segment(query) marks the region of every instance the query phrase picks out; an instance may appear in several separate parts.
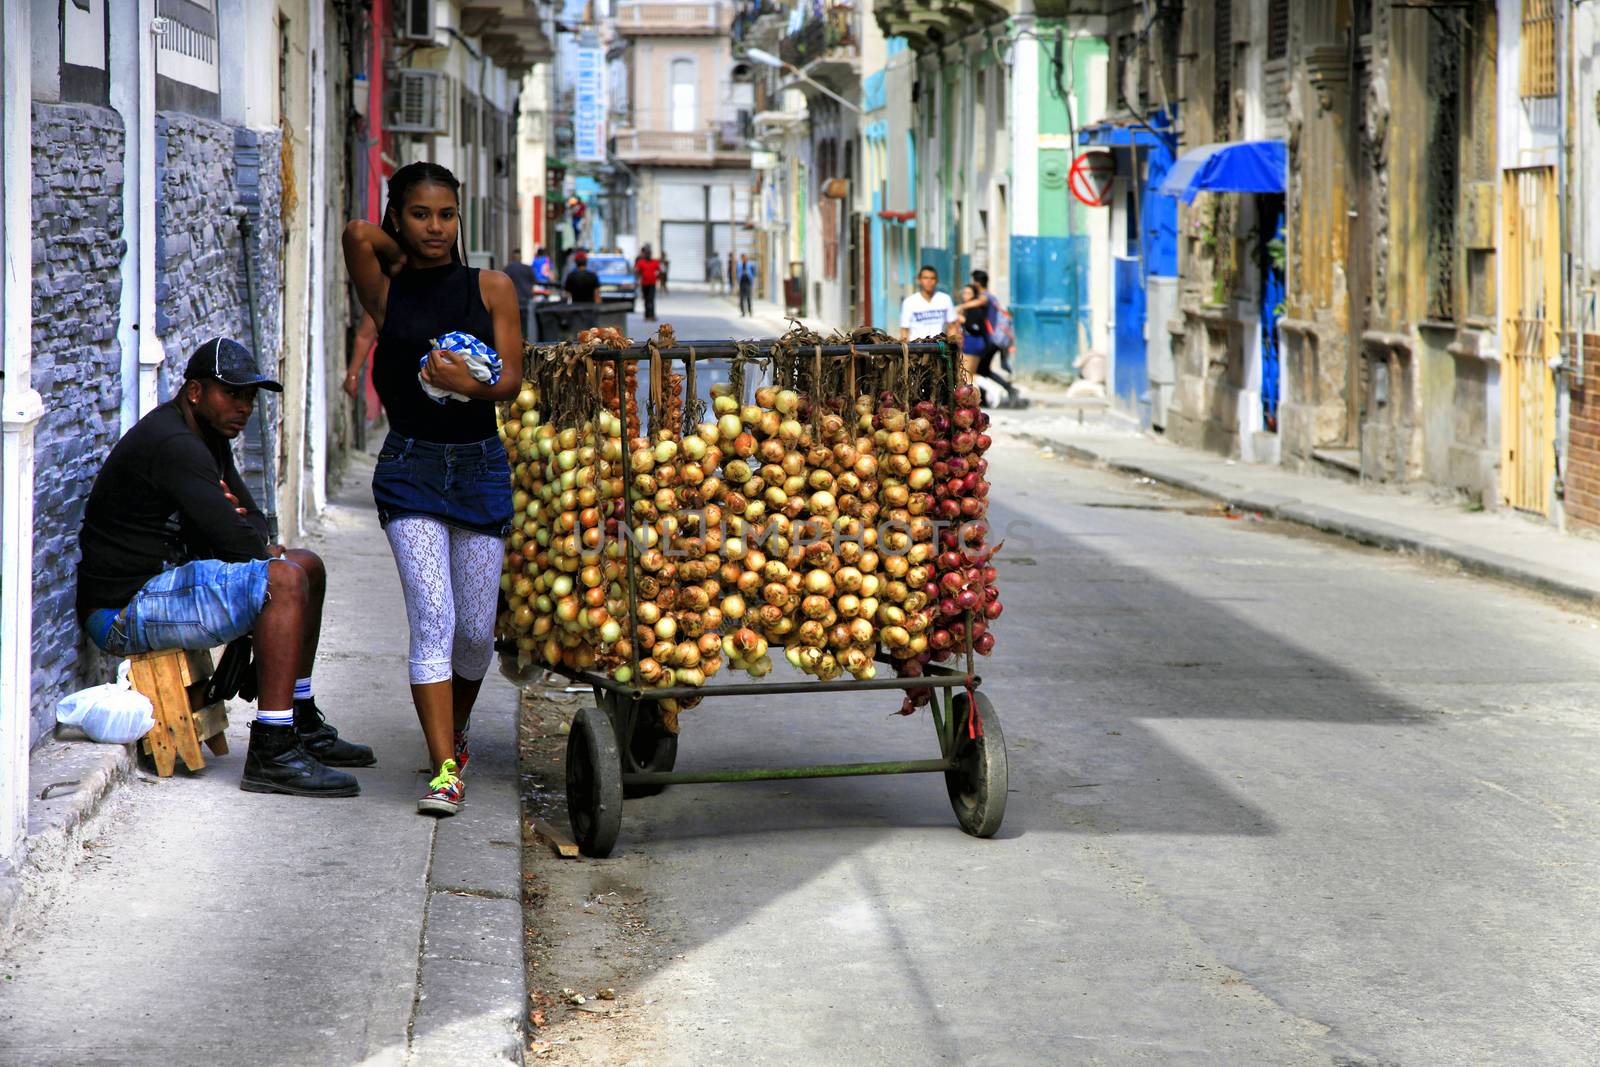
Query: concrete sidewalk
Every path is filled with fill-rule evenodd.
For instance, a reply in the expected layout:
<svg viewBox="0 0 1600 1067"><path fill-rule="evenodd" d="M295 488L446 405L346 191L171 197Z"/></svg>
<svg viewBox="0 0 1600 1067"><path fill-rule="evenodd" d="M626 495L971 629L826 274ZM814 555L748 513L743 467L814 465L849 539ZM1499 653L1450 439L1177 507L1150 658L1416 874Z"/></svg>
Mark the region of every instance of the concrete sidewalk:
<svg viewBox="0 0 1600 1067"><path fill-rule="evenodd" d="M357 799L320 801L242 793L238 787L251 708L231 708L230 755L209 759L205 771L159 780L134 770L97 815L64 830L78 861L44 911L25 907L0 964L0 1062L128 1064L464 1064L520 1062L526 1008L515 727L518 692L491 670L474 717L468 803L459 816L441 822L415 813L427 763L406 680L406 622L394 565L370 503L370 459L358 456L311 546L330 567L327 609L315 680L319 704L346 736L375 746L378 766L356 771L364 790ZM115 767L125 751L116 748L99 760Z"/></svg>
<svg viewBox="0 0 1600 1067"><path fill-rule="evenodd" d="M993 427L1081 459L1211 497L1243 510L1305 525L1367 544L1459 566L1463 571L1520 585L1591 610L1600 607L1600 542L1560 532L1548 524L1508 511L1484 512L1432 499L1422 493L1295 472L1282 467L1248 464L1207 452L1179 447L1138 430L1138 426L1107 411L1074 409L1059 402L1063 394L1029 390L1034 406L1020 411L994 411Z"/></svg>

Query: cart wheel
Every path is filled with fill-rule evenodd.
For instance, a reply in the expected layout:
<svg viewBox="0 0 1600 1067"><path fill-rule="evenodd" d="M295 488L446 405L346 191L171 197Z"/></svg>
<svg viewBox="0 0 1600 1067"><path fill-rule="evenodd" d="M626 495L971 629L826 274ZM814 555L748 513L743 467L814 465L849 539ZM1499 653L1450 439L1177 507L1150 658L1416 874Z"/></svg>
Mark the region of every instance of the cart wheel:
<svg viewBox="0 0 1600 1067"><path fill-rule="evenodd" d="M636 711L632 736L629 740L626 763L629 770L656 772L667 772L674 769L678 745L678 735L670 733L662 724L658 705L651 701L642 701ZM624 785L624 797L631 798L657 795L667 787L662 784Z"/></svg>
<svg viewBox="0 0 1600 1067"><path fill-rule="evenodd" d="M954 811L963 830L976 837L991 837L999 828L1004 816L1007 794L1008 764L1003 734L998 719L988 698L980 692L975 695L982 726L982 736L969 738L966 726L968 695L958 692L950 704L955 730L955 745L950 757L955 767L945 773L947 788Z"/></svg>
<svg viewBox="0 0 1600 1067"><path fill-rule="evenodd" d="M574 837L584 855L601 858L609 855L619 833L622 807L621 763L613 730L605 714L599 708L586 706L579 709L571 724L566 759L567 808Z"/></svg>

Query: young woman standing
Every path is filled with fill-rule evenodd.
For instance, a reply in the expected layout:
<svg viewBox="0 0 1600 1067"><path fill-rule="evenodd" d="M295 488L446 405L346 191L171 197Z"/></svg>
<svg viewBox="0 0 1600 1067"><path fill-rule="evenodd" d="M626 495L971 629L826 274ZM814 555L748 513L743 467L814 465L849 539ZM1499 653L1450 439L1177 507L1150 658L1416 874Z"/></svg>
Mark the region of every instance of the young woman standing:
<svg viewBox="0 0 1600 1067"><path fill-rule="evenodd" d="M453 815L463 801L469 716L490 662L502 556L512 514L511 479L507 455L498 438L494 402L516 397L522 382L522 340L515 287L505 273L467 268L459 252L458 181L445 167L420 161L399 169L389 180L389 199L381 227L362 220L350 222L342 235L346 264L362 304L379 330L372 377L392 427L379 455L372 487L380 518L396 558L410 627L409 670L412 694L435 774L417 808L426 813ZM433 340L453 331L470 333L502 355L499 382L479 382L461 357L434 348ZM469 399L436 401L423 391L420 380Z"/></svg>

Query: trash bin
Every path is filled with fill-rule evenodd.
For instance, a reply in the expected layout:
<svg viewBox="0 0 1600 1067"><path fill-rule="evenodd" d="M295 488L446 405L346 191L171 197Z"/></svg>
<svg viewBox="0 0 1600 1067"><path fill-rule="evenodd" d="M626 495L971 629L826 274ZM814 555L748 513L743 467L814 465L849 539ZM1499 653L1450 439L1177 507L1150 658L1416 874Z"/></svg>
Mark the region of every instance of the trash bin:
<svg viewBox="0 0 1600 1067"><path fill-rule="evenodd" d="M594 304L577 304L569 302L552 302L533 305L532 312L536 329L536 340L545 343L575 338L578 333L590 328L611 326L626 334L627 317L631 310L631 303L625 300L609 300Z"/></svg>
<svg viewBox="0 0 1600 1067"><path fill-rule="evenodd" d="M569 302L551 302L535 306L534 312L537 329L537 340L543 342L553 342L573 339L579 332L597 326L600 308L596 305L580 305Z"/></svg>

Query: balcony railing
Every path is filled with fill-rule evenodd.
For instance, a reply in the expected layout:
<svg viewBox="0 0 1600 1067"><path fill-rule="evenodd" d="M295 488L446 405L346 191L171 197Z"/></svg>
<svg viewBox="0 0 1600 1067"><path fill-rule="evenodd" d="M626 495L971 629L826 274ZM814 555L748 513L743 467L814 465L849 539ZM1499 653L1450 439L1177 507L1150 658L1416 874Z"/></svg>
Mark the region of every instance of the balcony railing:
<svg viewBox="0 0 1600 1067"><path fill-rule="evenodd" d="M727 15L721 4L713 2L689 3L664 3L630 2L626 0L617 6L616 30L622 35L655 35L668 36L715 35L723 32L727 24Z"/></svg>
<svg viewBox="0 0 1600 1067"><path fill-rule="evenodd" d="M650 162L687 165L704 165L748 158L748 149L740 137L737 123L727 123L716 129L689 131L643 130L623 128L616 131L614 154L627 162Z"/></svg>
<svg viewBox="0 0 1600 1067"><path fill-rule="evenodd" d="M857 26L857 14L853 6L834 5L827 8L821 17L811 18L783 39L779 47L779 56L787 62L800 67L821 59L851 60L859 57L860 36Z"/></svg>
<svg viewBox="0 0 1600 1067"><path fill-rule="evenodd" d="M778 0L736 0L734 17L731 28L731 37L736 41L745 41L757 23L764 19L780 21L787 11Z"/></svg>

